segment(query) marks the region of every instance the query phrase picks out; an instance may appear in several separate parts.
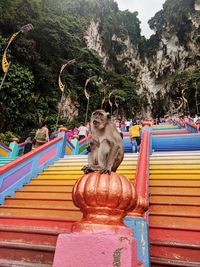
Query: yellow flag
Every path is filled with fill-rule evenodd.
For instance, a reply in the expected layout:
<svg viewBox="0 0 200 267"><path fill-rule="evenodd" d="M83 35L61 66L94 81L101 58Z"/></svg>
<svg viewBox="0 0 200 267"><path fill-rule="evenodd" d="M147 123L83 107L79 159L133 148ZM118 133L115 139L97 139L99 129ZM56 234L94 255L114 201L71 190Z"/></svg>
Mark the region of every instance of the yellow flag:
<svg viewBox="0 0 200 267"><path fill-rule="evenodd" d="M91 80L96 78L96 76L93 76L91 77L86 80L84 90L85 96L89 101L90 96L86 89L88 84L90 81Z"/></svg>
<svg viewBox="0 0 200 267"><path fill-rule="evenodd" d="M112 94L114 93L112 91L109 95L109 97L108 101L110 106L112 107L113 104L112 103L110 99Z"/></svg>
<svg viewBox="0 0 200 267"><path fill-rule="evenodd" d="M84 90L85 96L88 100L90 97L90 96L86 89L87 85L91 79L91 78L87 79L86 81Z"/></svg>
<svg viewBox="0 0 200 267"><path fill-rule="evenodd" d="M4 74L7 70L9 64L6 57L6 50L5 50L3 55L2 62L2 68L4 72Z"/></svg>
<svg viewBox="0 0 200 267"><path fill-rule="evenodd" d="M20 32L19 30L18 32L13 34L10 39L7 45L3 55L2 62L2 68L5 74L5 72L7 72L8 67L9 63L8 63L6 55L7 51L8 48L11 43L16 37Z"/></svg>
<svg viewBox="0 0 200 267"><path fill-rule="evenodd" d="M75 60L74 58L73 60L71 60L67 63L62 65L62 67L61 67L59 76L58 81L59 87L62 92L64 92L65 86L62 82L61 79L61 75L64 69L69 66L77 62Z"/></svg>

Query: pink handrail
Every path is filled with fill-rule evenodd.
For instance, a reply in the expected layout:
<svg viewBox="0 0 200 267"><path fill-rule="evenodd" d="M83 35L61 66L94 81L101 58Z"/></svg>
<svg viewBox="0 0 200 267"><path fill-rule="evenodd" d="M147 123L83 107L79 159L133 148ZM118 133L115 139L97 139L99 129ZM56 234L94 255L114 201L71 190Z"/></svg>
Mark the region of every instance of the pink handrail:
<svg viewBox="0 0 200 267"><path fill-rule="evenodd" d="M17 145L20 147L22 147L26 145L26 142L24 142Z"/></svg>
<svg viewBox="0 0 200 267"><path fill-rule="evenodd" d="M83 144L85 142L92 137L92 136L91 132L88 136L83 139L79 141L79 145Z"/></svg>
<svg viewBox="0 0 200 267"><path fill-rule="evenodd" d="M197 130L197 126L196 125L189 122L186 122L185 124Z"/></svg>
<svg viewBox="0 0 200 267"><path fill-rule="evenodd" d="M18 158L11 162L7 163L7 164L0 167L0 174L1 174L11 169L17 165L30 158L42 151L54 144L58 142L64 138L62 137L58 137L53 140L37 148L36 148L30 152Z"/></svg>
<svg viewBox="0 0 200 267"><path fill-rule="evenodd" d="M142 141L141 143L139 157L137 166L136 175L135 185L138 195L144 198L148 199L148 186L149 166L149 162L150 142L150 133L149 131L145 131L142 136Z"/></svg>
<svg viewBox="0 0 200 267"><path fill-rule="evenodd" d="M137 165L135 181L135 188L138 196L137 199L137 203L136 207L133 211L128 214L128 216L139 217L144 217L148 222L148 216L146 212L148 209L148 202L149 204L148 195L148 188L149 168L149 163L150 143L150 133L149 131L145 131L142 136L142 140L140 148L140 152Z"/></svg>

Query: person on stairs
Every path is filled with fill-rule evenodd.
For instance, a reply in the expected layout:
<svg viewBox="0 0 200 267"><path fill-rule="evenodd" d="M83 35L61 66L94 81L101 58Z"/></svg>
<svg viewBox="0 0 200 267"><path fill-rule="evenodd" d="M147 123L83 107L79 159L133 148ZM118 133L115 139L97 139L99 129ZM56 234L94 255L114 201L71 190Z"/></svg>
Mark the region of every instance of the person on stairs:
<svg viewBox="0 0 200 267"><path fill-rule="evenodd" d="M49 142L49 131L47 125L47 123L45 122L43 123L41 123L35 135L35 148L40 146L46 143L47 142Z"/></svg>
<svg viewBox="0 0 200 267"><path fill-rule="evenodd" d="M139 148L141 141L141 126L134 120L132 123L132 125L129 130L130 136L130 141L132 145L132 149L133 153L135 152L136 154L139 150Z"/></svg>

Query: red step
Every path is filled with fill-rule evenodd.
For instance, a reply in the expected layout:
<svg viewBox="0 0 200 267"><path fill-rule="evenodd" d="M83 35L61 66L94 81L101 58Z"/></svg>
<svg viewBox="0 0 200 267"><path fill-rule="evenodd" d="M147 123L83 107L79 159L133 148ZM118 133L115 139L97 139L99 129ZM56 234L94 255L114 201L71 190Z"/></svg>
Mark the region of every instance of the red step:
<svg viewBox="0 0 200 267"><path fill-rule="evenodd" d="M69 221L56 219L36 218L15 217L9 216L6 217L0 216L0 253L1 257L0 262L0 266L5 266L34 267L48 267L52 266L53 259L56 245L57 238L60 233L67 233L71 232L71 228L74 221Z"/></svg>
<svg viewBox="0 0 200 267"><path fill-rule="evenodd" d="M199 254L200 248L200 244L186 243L177 242L173 241L162 241L164 240L157 241L151 240L150 243L150 251L151 257L160 257L162 254L162 258L166 258L174 260L178 260L188 262L199 262L200 264L200 252Z"/></svg>

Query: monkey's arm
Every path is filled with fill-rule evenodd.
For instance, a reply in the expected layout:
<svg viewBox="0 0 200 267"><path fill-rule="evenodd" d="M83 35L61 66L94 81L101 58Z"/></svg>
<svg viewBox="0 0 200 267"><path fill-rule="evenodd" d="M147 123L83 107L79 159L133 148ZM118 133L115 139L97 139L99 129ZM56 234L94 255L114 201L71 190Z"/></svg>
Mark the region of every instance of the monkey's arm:
<svg viewBox="0 0 200 267"><path fill-rule="evenodd" d="M88 154L88 165L86 165L81 169L85 172L83 173L88 173L94 171L94 165L95 167L98 163L98 156L99 142L93 139L90 143L90 147L91 151Z"/></svg>
<svg viewBox="0 0 200 267"><path fill-rule="evenodd" d="M108 169L107 166L107 162L110 152L111 143L106 139L104 139L101 143L98 148L97 148L93 151L89 153L88 158L88 162L89 164L83 167L83 171L86 173L92 172L95 171L99 171L102 173L104 173L111 172L111 168Z"/></svg>

